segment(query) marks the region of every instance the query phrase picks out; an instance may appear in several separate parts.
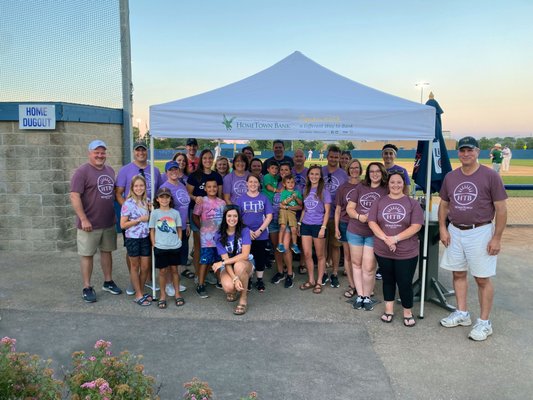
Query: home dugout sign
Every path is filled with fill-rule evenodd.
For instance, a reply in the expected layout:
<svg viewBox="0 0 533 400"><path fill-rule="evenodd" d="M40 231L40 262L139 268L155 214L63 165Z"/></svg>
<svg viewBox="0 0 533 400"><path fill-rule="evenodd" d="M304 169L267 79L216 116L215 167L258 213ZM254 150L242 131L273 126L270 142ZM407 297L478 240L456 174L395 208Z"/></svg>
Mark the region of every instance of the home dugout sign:
<svg viewBox="0 0 533 400"><path fill-rule="evenodd" d="M24 104L19 106L19 129L24 130L54 130L56 126L56 122L55 105L33 104Z"/></svg>

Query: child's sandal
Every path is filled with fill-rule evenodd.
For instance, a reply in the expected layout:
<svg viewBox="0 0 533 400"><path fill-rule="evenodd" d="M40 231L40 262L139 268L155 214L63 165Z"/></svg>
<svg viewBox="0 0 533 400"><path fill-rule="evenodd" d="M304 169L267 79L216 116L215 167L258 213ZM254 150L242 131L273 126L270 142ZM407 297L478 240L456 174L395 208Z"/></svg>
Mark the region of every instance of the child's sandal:
<svg viewBox="0 0 533 400"><path fill-rule="evenodd" d="M158 308L161 309L166 309L167 307L167 301L165 300L159 300L158 303Z"/></svg>

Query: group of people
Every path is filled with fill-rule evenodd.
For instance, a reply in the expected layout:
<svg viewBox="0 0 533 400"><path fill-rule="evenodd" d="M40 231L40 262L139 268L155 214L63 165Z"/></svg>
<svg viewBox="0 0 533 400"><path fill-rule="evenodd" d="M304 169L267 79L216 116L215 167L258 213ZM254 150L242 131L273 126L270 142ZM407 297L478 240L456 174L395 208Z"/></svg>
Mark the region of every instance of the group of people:
<svg viewBox="0 0 533 400"><path fill-rule="evenodd" d="M216 160L210 149L204 149L197 156L198 142L188 138L185 153L178 152L166 165L164 175L156 168L151 176L146 145L140 142L134 145L133 162L121 168L115 180L114 170L105 164L107 146L98 139L89 144L89 162L76 170L72 178L71 199L77 216L78 242L84 288L82 295L86 302L96 302L96 294L90 283L94 255L99 248L104 278L103 290L116 294L123 292L112 280L111 252L116 249L113 202L121 204L120 225L123 231L131 283L128 292L140 306L148 306L155 300L150 293L144 293L144 286L150 278L155 286L156 277L150 277L152 247L159 279L160 293L157 305L162 309L167 308L167 296L173 297L177 307L185 304L180 276L196 280L196 293L202 298L209 297L206 282L211 276L211 282L224 291L228 302L238 301L233 311L237 316L248 312L247 293L254 287L260 292L265 292L264 271L270 266L269 251L273 252L276 268L270 282L290 288L294 286L293 256L301 253L298 273L308 276L299 290L320 294L327 283L333 288L339 288L339 264L342 249L348 286L343 296L352 299L354 309L372 311L376 302L373 298L377 264L383 281L384 312L380 318L385 323L393 322L395 297L398 290L403 310L403 325L414 327L412 282L418 262L419 244L418 233L423 225L423 212L419 203L408 196L410 183L408 171L395 163L398 149L394 144L386 144L382 150L383 162L371 162L364 169L361 162L332 144L326 151L326 166L305 166L306 157L302 150L296 150L292 158L285 155L283 140L273 142L273 156L263 162L255 157L253 148L247 146L230 161L222 157ZM505 222L505 191L499 177L478 163L479 147L472 137L459 141L460 169L449 174L444 181L439 212L441 241L446 247L442 267L454 271L454 283L458 300L458 310L440 322L444 326L469 325L470 319L466 306L466 265L470 266L480 288L481 316L470 336L479 341L493 332L488 317L492 303L490 277L495 274L495 263ZM192 232L194 273L187 268L188 244ZM466 184L475 186L475 191L463 192ZM465 240L466 235L475 238L475 246ZM155 189L154 202L150 202L152 184ZM495 229L492 223L496 213Z"/></svg>
<svg viewBox="0 0 533 400"><path fill-rule="evenodd" d="M492 167L497 173L504 172L509 172L510 163L512 156L512 151L507 145L502 148L502 146L500 143L496 143L491 149L489 155L492 163Z"/></svg>

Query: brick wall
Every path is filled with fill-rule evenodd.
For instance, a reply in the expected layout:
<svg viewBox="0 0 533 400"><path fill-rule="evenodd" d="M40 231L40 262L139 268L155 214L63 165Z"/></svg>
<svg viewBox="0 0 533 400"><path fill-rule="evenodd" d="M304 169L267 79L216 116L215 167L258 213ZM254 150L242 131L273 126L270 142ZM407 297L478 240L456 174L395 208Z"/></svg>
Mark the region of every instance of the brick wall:
<svg viewBox="0 0 533 400"><path fill-rule="evenodd" d="M0 121L0 250L53 251L69 249L75 250L76 246L75 217L69 199L70 179L75 169L87 161L87 147L89 142L97 138L105 141L108 146L108 162L117 172L121 164L122 154L122 125L116 124L72 122L57 122L55 131L22 131L18 129L18 121Z"/></svg>

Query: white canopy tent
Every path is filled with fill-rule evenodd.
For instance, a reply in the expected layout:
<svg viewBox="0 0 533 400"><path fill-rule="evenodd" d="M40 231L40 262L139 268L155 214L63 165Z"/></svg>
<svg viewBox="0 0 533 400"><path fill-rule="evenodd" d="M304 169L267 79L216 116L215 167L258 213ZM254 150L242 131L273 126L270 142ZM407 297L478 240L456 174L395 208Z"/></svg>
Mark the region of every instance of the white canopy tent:
<svg viewBox="0 0 533 400"><path fill-rule="evenodd" d="M435 132L435 108L406 100L374 89L358 83L329 70L297 51L270 67L249 77L221 88L190 97L150 107L150 138L180 138L191 137L209 139L249 139L320 140L386 140L391 142L405 140L428 140L431 147ZM430 211L426 210L426 237ZM423 314L424 285L422 285L422 297L421 318ZM425 282L425 261L424 257L423 282ZM153 161L153 142L151 157Z"/></svg>

